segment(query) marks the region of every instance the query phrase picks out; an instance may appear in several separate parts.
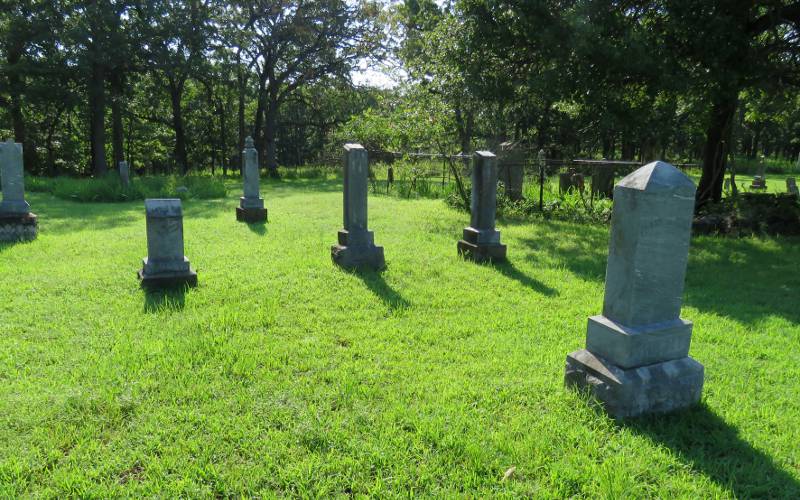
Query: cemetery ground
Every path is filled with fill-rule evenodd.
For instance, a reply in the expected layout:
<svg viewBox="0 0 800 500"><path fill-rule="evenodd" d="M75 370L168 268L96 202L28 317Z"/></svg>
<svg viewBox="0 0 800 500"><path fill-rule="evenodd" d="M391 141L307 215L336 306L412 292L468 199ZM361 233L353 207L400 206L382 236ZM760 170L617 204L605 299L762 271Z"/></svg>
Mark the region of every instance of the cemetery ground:
<svg viewBox="0 0 800 500"><path fill-rule="evenodd" d="M39 218L40 234L35 242L0 246L0 496L181 496L286 495L467 496L606 497L800 497L800 239L694 237L691 248L682 316L694 322L691 353L707 370L701 407L676 414L615 423L579 394L563 388L565 354L583 347L587 317L601 312L609 227L553 221L498 221L509 258L508 264L480 265L458 259L455 246L470 215L448 208L442 201L370 195L370 227L386 255L387 268L383 273L342 271L331 263L330 249L341 226L341 181L297 179L261 184L270 219L265 226L235 222L240 182L230 182L227 198L184 202L186 254L199 274L199 287L180 292L144 294L135 276L146 253L144 203L74 203L41 192L27 195Z"/></svg>

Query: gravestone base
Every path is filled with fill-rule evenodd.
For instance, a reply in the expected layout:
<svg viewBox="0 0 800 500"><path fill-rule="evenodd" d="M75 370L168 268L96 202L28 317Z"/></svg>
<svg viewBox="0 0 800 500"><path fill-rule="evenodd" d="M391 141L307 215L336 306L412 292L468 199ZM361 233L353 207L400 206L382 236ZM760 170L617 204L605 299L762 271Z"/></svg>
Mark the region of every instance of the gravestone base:
<svg viewBox="0 0 800 500"><path fill-rule="evenodd" d="M506 245L500 244L500 232L493 229L489 230L476 229L472 227L468 227L463 230L463 239L458 242L457 246L459 255L469 260L476 262L488 262L486 261L500 262L506 260Z"/></svg>
<svg viewBox="0 0 800 500"><path fill-rule="evenodd" d="M384 248L374 245L374 234L370 231L366 231L350 232L346 230L340 230L338 233L338 244L331 247L331 256L334 263L344 268L351 269L356 269L367 268L375 270L381 270L385 268Z"/></svg>
<svg viewBox="0 0 800 500"><path fill-rule="evenodd" d="M171 288L184 286L195 287L198 283L197 273L190 268L188 271L176 272L167 272L152 274L145 273L143 269L138 271L138 276L141 282L141 286L148 289L167 288Z"/></svg>
<svg viewBox="0 0 800 500"><path fill-rule="evenodd" d="M481 244L471 243L465 240L461 240L457 242L458 254L464 258L476 262L501 262L506 260L506 245L500 244Z"/></svg>
<svg viewBox="0 0 800 500"><path fill-rule="evenodd" d="M254 223L267 222L267 215L268 213L266 208L248 208L236 207L236 218L238 222Z"/></svg>
<svg viewBox="0 0 800 500"><path fill-rule="evenodd" d="M609 415L616 419L628 418L653 413L666 413L683 409L696 405L700 400L704 378L704 367L692 358L686 357L636 368L624 369L586 350L580 350L569 354L566 359L565 378L565 386L588 390L593 397L599 401Z"/></svg>
<svg viewBox="0 0 800 500"><path fill-rule="evenodd" d="M36 239L38 232L38 219L36 215L32 213L19 214L13 213L0 213L0 242L7 242L30 241Z"/></svg>

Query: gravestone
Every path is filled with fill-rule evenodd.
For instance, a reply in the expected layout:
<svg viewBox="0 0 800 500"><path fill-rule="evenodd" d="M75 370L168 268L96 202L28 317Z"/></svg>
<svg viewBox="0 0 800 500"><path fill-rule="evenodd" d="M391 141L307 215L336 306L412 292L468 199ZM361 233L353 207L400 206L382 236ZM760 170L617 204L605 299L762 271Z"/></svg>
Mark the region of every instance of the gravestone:
<svg viewBox="0 0 800 500"><path fill-rule="evenodd" d="M240 206L236 208L236 214L237 220L250 223L267 222L267 211L264 206L264 201L260 196L259 191L260 171L259 173L258 153L254 146L253 138L248 136L245 141L245 147L243 151L244 163L243 176L244 174L244 196L240 198Z"/></svg>
<svg viewBox="0 0 800 500"><path fill-rule="evenodd" d="M500 143L500 150L498 156L498 178L504 185L504 193L509 199L517 201L523 199L524 161L524 152L519 143L511 141Z"/></svg>
<svg viewBox="0 0 800 500"><path fill-rule="evenodd" d="M798 191L798 187L796 183L796 179L792 177L790 177L786 179L787 192L790 194L794 195L796 197L800 196L800 191Z"/></svg>
<svg viewBox="0 0 800 500"><path fill-rule="evenodd" d="M470 225L463 230L463 239L457 243L458 253L466 258L477 262L492 261L502 261L506 259L506 246L500 243L500 232L495 229L497 174L497 159L493 153L486 151L476 151L473 156L471 199L471 218Z"/></svg>
<svg viewBox="0 0 800 500"><path fill-rule="evenodd" d="M143 259L143 268L138 273L143 287L165 287L186 285L191 286L197 285L197 273L191 269L189 261L184 254L183 220L181 200L177 199L145 199L148 256Z"/></svg>
<svg viewBox="0 0 800 500"><path fill-rule="evenodd" d="M762 159L759 165L757 174L753 178L750 188L755 189L762 190L767 188L766 183L766 178L765 171L766 169L763 158Z"/></svg>
<svg viewBox="0 0 800 500"><path fill-rule="evenodd" d="M130 170L127 161L120 161L118 166L120 179L123 186L126 189L130 187Z"/></svg>
<svg viewBox="0 0 800 500"><path fill-rule="evenodd" d="M704 367L688 356L693 323L680 318L681 300L688 256L695 195L695 187L691 180L672 165L662 162L654 162L640 168L620 181L615 188L605 286L603 314L589 318L585 349L568 354L566 362L565 385L588 390L602 403L608 413L616 418L632 417L647 413L661 413L691 406L699 401L703 385Z"/></svg>
<svg viewBox="0 0 800 500"><path fill-rule="evenodd" d="M345 268L352 269L368 268L379 270L385 267L384 253L383 248L375 245L373 232L368 230L367 204L368 186L368 162L367 151L359 144L346 144L344 158L343 215L343 222L344 228L338 232L338 244L331 246L331 257L335 264Z"/></svg>
<svg viewBox="0 0 800 500"><path fill-rule="evenodd" d="M30 205L24 200L24 184L23 153L22 144L16 143L9 139L6 143L0 143L0 184L2 184L2 202L0 202L0 241L29 241L35 239L38 234L38 219L36 215L30 212Z"/></svg>
<svg viewBox="0 0 800 500"><path fill-rule="evenodd" d="M566 172L559 173L559 193L562 194L569 192L571 189L578 190L583 194L584 188L584 178L583 174L579 173L573 168L569 168Z"/></svg>
<svg viewBox="0 0 800 500"><path fill-rule="evenodd" d="M724 191L729 191L731 187L731 182L730 178L725 178L724 181L724 185L723 187Z"/></svg>
<svg viewBox="0 0 800 500"><path fill-rule="evenodd" d="M613 165L597 165L592 174L591 191L594 196L600 195L606 198L613 198L614 180L615 171Z"/></svg>

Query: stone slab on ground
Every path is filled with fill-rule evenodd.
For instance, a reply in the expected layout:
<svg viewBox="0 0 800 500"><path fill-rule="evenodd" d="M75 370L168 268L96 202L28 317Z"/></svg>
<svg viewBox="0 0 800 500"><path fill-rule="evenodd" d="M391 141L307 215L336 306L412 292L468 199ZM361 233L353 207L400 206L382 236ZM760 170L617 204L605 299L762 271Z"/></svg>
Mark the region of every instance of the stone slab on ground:
<svg viewBox="0 0 800 500"><path fill-rule="evenodd" d="M569 354L566 361L565 378L565 385L583 390L588 390L595 399L601 403L607 413L617 419L629 418L652 413L667 413L691 407L700 401L704 378L704 367L690 357L629 369L623 369L587 350L580 350Z"/></svg>
<svg viewBox="0 0 800 500"><path fill-rule="evenodd" d="M7 242L30 241L36 239L38 232L38 217L34 214L30 212L24 214L12 213L0 213L0 242Z"/></svg>
<svg viewBox="0 0 800 500"><path fill-rule="evenodd" d="M268 218L268 212L266 208L248 208L236 207L236 218L238 222L254 223L267 222Z"/></svg>

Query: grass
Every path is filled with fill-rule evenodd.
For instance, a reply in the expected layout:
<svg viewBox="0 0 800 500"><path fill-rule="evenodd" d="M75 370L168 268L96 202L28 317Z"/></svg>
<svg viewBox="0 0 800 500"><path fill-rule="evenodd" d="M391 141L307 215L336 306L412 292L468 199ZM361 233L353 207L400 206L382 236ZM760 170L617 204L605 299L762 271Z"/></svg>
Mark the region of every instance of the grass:
<svg viewBox="0 0 800 500"><path fill-rule="evenodd" d="M51 178L37 177L26 178L27 191L50 193L59 198L72 201L85 202L120 202L153 198L209 199L226 197L225 184L221 178L204 175L170 176L161 175L145 177L133 176L129 187L123 187L117 172L112 172L102 178L82 178L60 177Z"/></svg>
<svg viewBox="0 0 800 500"><path fill-rule="evenodd" d="M468 218L437 200L372 196L369 221L389 267L384 273L347 273L331 265L329 249L341 224L341 185L334 179L298 179L264 184L270 223L250 226L234 222L239 187L231 183L227 199L184 202L186 253L199 274L200 286L182 293L145 295L134 276L146 251L143 203L79 204L37 192L28 198L40 218L40 238L32 243L0 246L0 492L0 497L83 497L346 496L664 498L800 497L800 247L798 239L693 239L683 315L695 323L691 355L707 367L702 406L689 412L622 423L607 418L579 395L562 387L565 354L583 346L587 317L601 311L608 228L559 222L499 223L511 262L501 266L477 265L457 259L455 244Z"/></svg>

